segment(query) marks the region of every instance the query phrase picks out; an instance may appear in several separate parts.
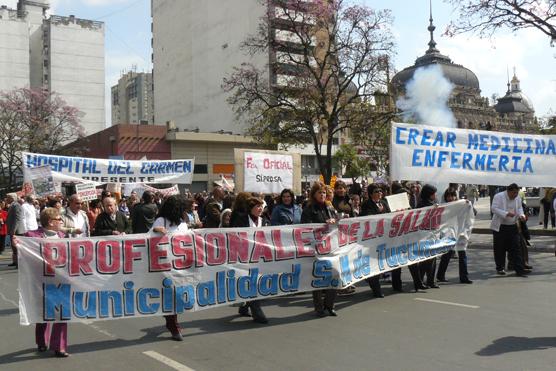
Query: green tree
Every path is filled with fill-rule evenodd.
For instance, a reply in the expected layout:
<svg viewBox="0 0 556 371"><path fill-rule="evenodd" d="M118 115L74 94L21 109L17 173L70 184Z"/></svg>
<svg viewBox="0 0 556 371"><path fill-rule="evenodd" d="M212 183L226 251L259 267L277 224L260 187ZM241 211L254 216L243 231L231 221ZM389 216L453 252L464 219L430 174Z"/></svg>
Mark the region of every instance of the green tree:
<svg viewBox="0 0 556 371"><path fill-rule="evenodd" d="M333 157L334 161L339 165L343 172L343 177L349 177L355 180L360 177L365 177L369 175L370 169L370 164L369 159L360 155L357 147L351 144L344 144L339 147Z"/></svg>

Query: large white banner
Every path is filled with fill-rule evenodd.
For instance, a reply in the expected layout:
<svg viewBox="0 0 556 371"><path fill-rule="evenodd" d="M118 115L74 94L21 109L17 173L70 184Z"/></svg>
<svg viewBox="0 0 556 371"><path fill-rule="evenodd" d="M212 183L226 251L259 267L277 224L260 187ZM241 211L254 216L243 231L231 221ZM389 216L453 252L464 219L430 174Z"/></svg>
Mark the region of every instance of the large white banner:
<svg viewBox="0 0 556 371"><path fill-rule="evenodd" d="M319 289L346 287L366 278L436 256L467 240L473 223L471 203L460 201L440 206L374 216L344 219L336 226L314 224L257 228L201 229L189 233L162 236L145 234L103 237L87 239L51 239L19 238L19 272L20 320L22 324L57 321L69 322L126 318L195 311L235 303Z"/></svg>
<svg viewBox="0 0 556 371"><path fill-rule="evenodd" d="M149 160L139 161L108 159L100 159L62 156L22 152L24 180L28 182L30 178L29 169L41 166L50 165L54 182L81 182L85 181L94 183L96 185L108 183L166 183L191 184L194 166L194 159L178 160Z"/></svg>
<svg viewBox="0 0 556 371"><path fill-rule="evenodd" d="M268 194L273 193L280 193L284 188L293 189L293 175L294 171L293 156L289 155L261 153L259 152L244 152L244 191L249 192L255 192Z"/></svg>
<svg viewBox="0 0 556 371"><path fill-rule="evenodd" d="M556 136L542 135L533 135L488 131L457 129L420 125L413 125L394 123L392 127L390 168L392 180L403 180L434 181L440 183L452 183L506 185L514 182L521 186L554 186L556 182Z"/></svg>

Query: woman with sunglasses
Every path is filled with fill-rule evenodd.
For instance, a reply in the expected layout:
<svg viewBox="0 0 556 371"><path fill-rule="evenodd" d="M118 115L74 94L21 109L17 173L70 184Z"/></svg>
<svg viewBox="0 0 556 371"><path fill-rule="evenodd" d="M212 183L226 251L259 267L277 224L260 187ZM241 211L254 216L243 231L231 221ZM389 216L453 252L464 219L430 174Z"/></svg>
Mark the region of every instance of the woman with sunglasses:
<svg viewBox="0 0 556 371"><path fill-rule="evenodd" d="M55 352L55 356L61 358L68 357L67 348L67 323L37 323L35 329L35 335L38 352L45 352L48 346ZM41 226L36 230L26 232L24 236L29 237L53 239L66 237L62 231L62 219L58 209L50 207L43 210L40 214L40 222Z"/></svg>

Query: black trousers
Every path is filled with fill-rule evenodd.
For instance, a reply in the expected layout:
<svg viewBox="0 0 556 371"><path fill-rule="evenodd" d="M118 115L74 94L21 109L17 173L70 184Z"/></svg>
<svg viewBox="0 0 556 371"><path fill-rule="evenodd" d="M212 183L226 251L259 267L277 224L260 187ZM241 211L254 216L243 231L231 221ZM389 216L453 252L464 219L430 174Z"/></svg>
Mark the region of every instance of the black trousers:
<svg viewBox="0 0 556 371"><path fill-rule="evenodd" d="M425 282L425 274L426 276L426 285L430 287L431 286L435 285L436 260L436 257L429 259L419 263L419 270L422 282Z"/></svg>
<svg viewBox="0 0 556 371"><path fill-rule="evenodd" d="M444 254L441 257L437 273L437 279L445 279L445 274L447 270L449 263L455 252L456 251L452 250ZM460 282L469 280L468 279L467 260L466 251L458 251L459 275Z"/></svg>
<svg viewBox="0 0 556 371"><path fill-rule="evenodd" d="M497 271L501 271L505 268L506 258L506 251L508 254L508 259L516 273L523 273L524 265L519 233L516 225L501 225L499 232L493 231L493 243L494 257Z"/></svg>
<svg viewBox="0 0 556 371"><path fill-rule="evenodd" d="M402 291L401 268L398 268L391 271L391 276L392 288L397 291ZM380 284L380 275L370 277L367 281L372 291L374 296L381 296L382 292Z"/></svg>
<svg viewBox="0 0 556 371"><path fill-rule="evenodd" d="M420 263L416 263L416 264L409 265L408 268L412 277L413 282L414 284L415 290L418 290L419 288L424 286L421 276L420 271Z"/></svg>
<svg viewBox="0 0 556 371"><path fill-rule="evenodd" d="M315 311L319 312L325 309L334 309L334 304L337 293L337 289L326 289L324 290L316 290L312 292L314 307Z"/></svg>
<svg viewBox="0 0 556 371"><path fill-rule="evenodd" d="M548 228L548 219L550 215L550 219L552 228L555 228L555 224L556 220L555 215L554 213L551 213L551 206L552 206L550 201L542 200L543 209L544 213L543 212L544 221L543 219L544 228Z"/></svg>

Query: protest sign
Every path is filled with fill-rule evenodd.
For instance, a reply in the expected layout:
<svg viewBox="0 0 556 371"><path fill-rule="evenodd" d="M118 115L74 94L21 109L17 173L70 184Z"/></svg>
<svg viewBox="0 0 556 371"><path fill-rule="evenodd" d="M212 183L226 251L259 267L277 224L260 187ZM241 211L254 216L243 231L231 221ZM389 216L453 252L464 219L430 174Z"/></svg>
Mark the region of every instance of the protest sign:
<svg viewBox="0 0 556 371"><path fill-rule="evenodd" d="M98 198L96 186L92 183L80 183L75 185L77 194L82 201L87 201L94 200Z"/></svg>
<svg viewBox="0 0 556 371"><path fill-rule="evenodd" d="M398 180L434 181L440 183L452 183L506 185L514 182L522 186L554 186L556 179L554 172L556 165L556 136L540 135L446 128L421 125L413 125L394 123L392 127L390 161L391 179Z"/></svg>
<svg viewBox="0 0 556 371"><path fill-rule="evenodd" d="M26 179L32 187L34 194L40 197L45 196L56 193L57 191L54 183L50 166L46 165L33 168L28 170L28 178Z"/></svg>
<svg viewBox="0 0 556 371"><path fill-rule="evenodd" d="M301 154L281 151L242 149L234 149L235 165L235 170L234 185L237 192L254 192L266 194L279 193L285 188L292 189L296 194L301 193Z"/></svg>
<svg viewBox="0 0 556 371"><path fill-rule="evenodd" d="M173 186L168 188L160 189L150 186L146 184L122 184L122 194L127 197L130 196L132 191L134 191L137 193L138 197L142 197L143 193L148 190L154 193L161 193L164 198L173 195L177 195L180 193L178 185Z"/></svg>
<svg viewBox="0 0 556 371"><path fill-rule="evenodd" d="M98 159L41 154L22 152L23 171L25 182L29 177L29 169L46 165L51 167L54 182L81 182L85 180L97 185L109 183L166 183L191 184L194 166L194 160L190 159L184 160L152 160L136 161L112 159Z"/></svg>
<svg viewBox="0 0 556 371"><path fill-rule="evenodd" d="M387 196L385 198L388 204L389 208L392 212L401 210L410 209L411 207L409 203L409 199L407 193L403 192L403 193Z"/></svg>
<svg viewBox="0 0 556 371"><path fill-rule="evenodd" d="M401 267L417 263L446 252L454 247L459 239L468 238L473 222L472 206L464 200L435 207L341 220L337 226L314 224L256 228L201 229L182 234L165 235L147 234L68 239L19 238L19 269L20 323L25 324L48 322L72 322L139 317L194 311L248 301L320 289L347 287L361 280Z"/></svg>

